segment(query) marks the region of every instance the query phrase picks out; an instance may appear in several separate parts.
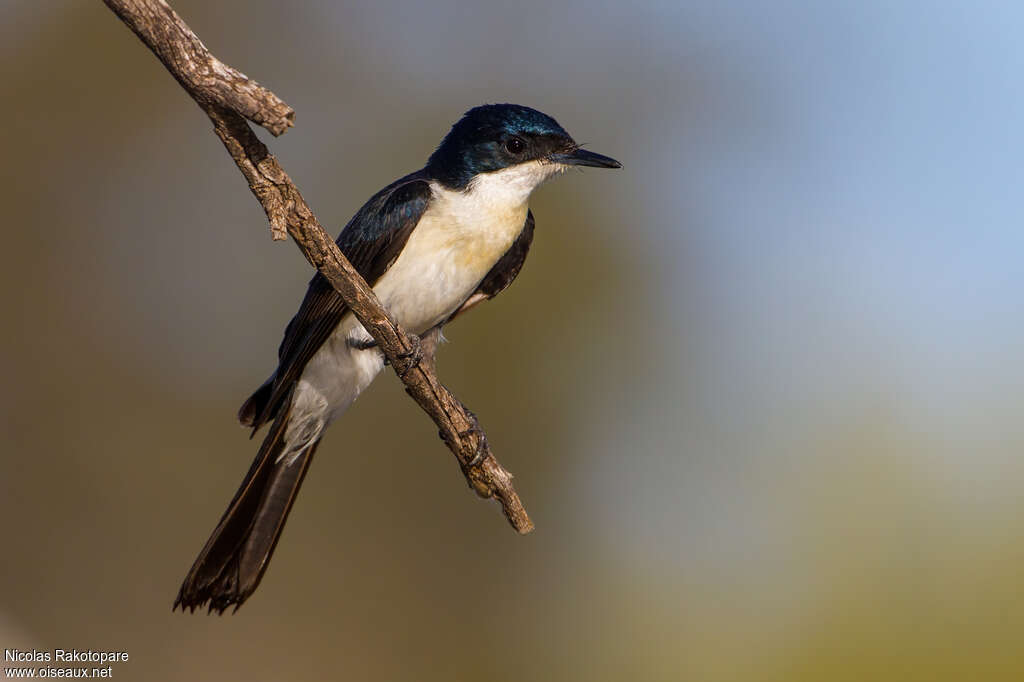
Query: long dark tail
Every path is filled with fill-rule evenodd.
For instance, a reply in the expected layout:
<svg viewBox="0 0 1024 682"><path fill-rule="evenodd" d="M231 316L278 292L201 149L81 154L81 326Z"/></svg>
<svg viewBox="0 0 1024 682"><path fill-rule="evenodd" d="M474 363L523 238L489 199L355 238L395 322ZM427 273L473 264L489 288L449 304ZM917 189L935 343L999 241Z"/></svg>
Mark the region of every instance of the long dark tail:
<svg viewBox="0 0 1024 682"><path fill-rule="evenodd" d="M222 612L233 605L236 610L257 587L266 569L294 500L320 440L313 441L296 456L291 453L277 461L286 448L285 434L291 411L290 400L280 410L241 486L183 582L173 608L194 609L208 603L210 611Z"/></svg>

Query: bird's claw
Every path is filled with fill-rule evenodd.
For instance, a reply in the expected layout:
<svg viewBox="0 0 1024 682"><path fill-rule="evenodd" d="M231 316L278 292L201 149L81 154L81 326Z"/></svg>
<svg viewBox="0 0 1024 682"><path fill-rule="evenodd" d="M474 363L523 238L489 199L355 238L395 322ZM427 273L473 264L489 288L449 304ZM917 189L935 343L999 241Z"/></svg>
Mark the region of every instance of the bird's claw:
<svg viewBox="0 0 1024 682"><path fill-rule="evenodd" d="M412 346L410 350L397 354L397 359L402 360L402 366L396 368L400 377L404 378L406 374L419 364L423 357L423 352L421 338L410 333L408 337Z"/></svg>

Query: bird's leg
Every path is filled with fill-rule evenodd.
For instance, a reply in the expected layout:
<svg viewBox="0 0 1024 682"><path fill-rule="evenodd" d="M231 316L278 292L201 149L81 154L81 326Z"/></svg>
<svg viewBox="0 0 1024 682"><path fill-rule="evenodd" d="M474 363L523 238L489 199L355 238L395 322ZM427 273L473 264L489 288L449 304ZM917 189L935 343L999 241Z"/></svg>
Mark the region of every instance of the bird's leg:
<svg viewBox="0 0 1024 682"><path fill-rule="evenodd" d="M424 356L423 347L420 338L413 334L407 334L412 345L411 349L407 351L399 353L397 356L403 366L398 369L399 376L403 377L414 367L418 365ZM365 339L351 338L347 340L348 347L358 350L368 350L379 347L373 338ZM384 364L389 364L389 361L385 355Z"/></svg>
<svg viewBox="0 0 1024 682"><path fill-rule="evenodd" d="M439 324L420 335L422 354L420 365L424 370L436 373L436 354L439 343L445 340L441 332L441 325Z"/></svg>
<svg viewBox="0 0 1024 682"><path fill-rule="evenodd" d="M348 339L347 342L348 346L357 350L368 350L377 347L378 344L371 338L363 340L364 339Z"/></svg>

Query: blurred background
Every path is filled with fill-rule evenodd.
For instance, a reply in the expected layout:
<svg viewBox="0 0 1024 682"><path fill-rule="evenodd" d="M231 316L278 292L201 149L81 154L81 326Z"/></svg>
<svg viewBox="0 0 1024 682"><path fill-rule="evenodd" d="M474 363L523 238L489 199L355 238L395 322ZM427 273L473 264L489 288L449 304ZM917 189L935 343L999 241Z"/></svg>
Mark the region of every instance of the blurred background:
<svg viewBox="0 0 1024 682"><path fill-rule="evenodd" d="M624 171L569 174L534 194L537 240L516 286L451 326L439 360L442 379L478 414L538 528L516 537L494 505L474 497L428 420L387 373L327 435L260 590L233 616L182 615L169 610L178 586L257 450L233 418L239 403L272 371L279 339L311 273L294 245L271 242L263 213L197 107L134 36L100 2L5 2L0 23L0 67L4 85L2 329L0 638L4 647L125 649L131 660L113 668L118 679L613 680L1015 680L1024 678L1024 457L1024 303L1022 9L1016 2L546 2L176 2L172 3L216 55L274 90L297 110L296 128L269 143L324 224L336 232L373 191L421 164L461 112L482 102L518 102L550 113L590 148L622 160Z"/></svg>

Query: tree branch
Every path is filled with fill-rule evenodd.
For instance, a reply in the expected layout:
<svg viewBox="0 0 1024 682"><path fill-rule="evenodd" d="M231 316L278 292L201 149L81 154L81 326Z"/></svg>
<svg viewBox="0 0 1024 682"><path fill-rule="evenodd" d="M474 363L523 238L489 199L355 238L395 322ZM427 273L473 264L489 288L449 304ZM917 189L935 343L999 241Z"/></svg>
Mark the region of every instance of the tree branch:
<svg viewBox="0 0 1024 682"><path fill-rule="evenodd" d="M439 382L433 360L437 333L424 335L422 361L409 361L419 340L405 333L380 303L379 299L326 233L283 168L250 128L245 119L258 123L279 136L293 123L294 111L274 94L215 58L179 16L162 0L103 0L156 55L214 123L214 129L266 212L274 239L283 239L289 233L308 261L324 275L381 348L410 395L438 426L440 436L456 457L470 487L481 497L497 499L514 530L524 534L534 528L512 485L512 475L497 462L473 414Z"/></svg>
<svg viewBox="0 0 1024 682"><path fill-rule="evenodd" d="M166 2L159 0L105 0L106 4L118 15L155 54L190 95L200 103L216 104L228 109L262 126L277 137L294 124L294 110L273 93L213 56L194 33Z"/></svg>

